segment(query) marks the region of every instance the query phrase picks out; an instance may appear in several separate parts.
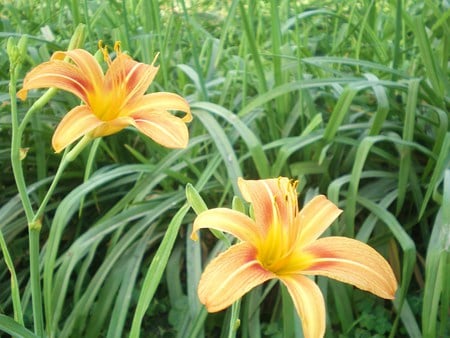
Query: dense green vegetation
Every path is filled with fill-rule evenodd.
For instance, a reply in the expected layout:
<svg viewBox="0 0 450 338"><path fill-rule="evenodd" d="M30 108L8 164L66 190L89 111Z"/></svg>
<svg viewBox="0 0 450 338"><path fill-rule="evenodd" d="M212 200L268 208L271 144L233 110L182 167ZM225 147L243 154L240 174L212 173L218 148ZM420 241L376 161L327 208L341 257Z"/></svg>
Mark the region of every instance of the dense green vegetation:
<svg viewBox="0 0 450 338"><path fill-rule="evenodd" d="M371 244L391 263L400 285L396 300L391 302L326 278L317 279L327 301L327 337L444 337L450 335L450 165L449 99L450 9L446 1L423 0L345 1L146 1L62 1L2 0L0 6L0 171L0 245L0 330L17 336L34 337L41 324L48 337L121 337L139 332L142 337L299 337L300 323L291 305L276 283L264 284L243 298L237 324L230 310L209 315L197 299L197 284L205 263L226 246L205 230L199 243L189 238L195 211L186 203L186 186L194 196L196 190L209 208L239 204L238 176L252 179L285 176L299 180L300 202L322 192L345 211L329 233L351 237ZM95 54L99 39L110 46L120 39L122 49L141 62L151 63L157 53L160 70L149 91L177 92L189 101L194 118L190 125L190 143L185 150L169 150L131 129L92 142L65 170L44 211L39 238L29 239L27 214L19 197L11 162L13 122L7 43L16 45L24 36L17 87L27 72L59 50L66 50L76 30L85 32L77 45ZM80 101L69 93L59 92L28 119L19 145L27 155L21 162L32 208L39 209L62 158L53 152L50 142L56 123ZM32 306L33 287L29 272L34 263L41 276L42 308ZM29 108L46 91L36 90L24 101L17 101L19 123Z"/></svg>

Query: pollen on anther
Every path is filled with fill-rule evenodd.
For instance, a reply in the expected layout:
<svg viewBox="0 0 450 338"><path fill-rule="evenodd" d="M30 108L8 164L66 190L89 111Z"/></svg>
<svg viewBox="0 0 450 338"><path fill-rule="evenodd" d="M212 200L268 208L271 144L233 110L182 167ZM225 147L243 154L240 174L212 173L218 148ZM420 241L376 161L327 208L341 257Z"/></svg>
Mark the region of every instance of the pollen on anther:
<svg viewBox="0 0 450 338"><path fill-rule="evenodd" d="M120 53L121 49L120 51L121 42L120 41L116 41L114 46L114 50L116 53Z"/></svg>
<svg viewBox="0 0 450 338"><path fill-rule="evenodd" d="M111 62L111 60L109 55L107 46L103 44L103 41L101 40L99 40L98 45L99 50L102 52L105 63L106 61L109 65Z"/></svg>

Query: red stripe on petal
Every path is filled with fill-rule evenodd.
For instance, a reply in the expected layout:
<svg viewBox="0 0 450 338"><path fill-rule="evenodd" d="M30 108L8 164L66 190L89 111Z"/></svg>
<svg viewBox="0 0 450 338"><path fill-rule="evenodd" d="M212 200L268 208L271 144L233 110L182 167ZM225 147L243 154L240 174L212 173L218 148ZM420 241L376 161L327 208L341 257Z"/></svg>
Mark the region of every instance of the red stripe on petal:
<svg viewBox="0 0 450 338"><path fill-rule="evenodd" d="M23 85L23 89L18 92L18 97L22 99L26 98L27 91L31 89L44 88L50 88L52 87L68 91L82 99L86 103L88 103L88 97L92 89L92 84L87 81L85 76L73 65L62 61L49 61L38 66L29 72L24 79Z"/></svg>

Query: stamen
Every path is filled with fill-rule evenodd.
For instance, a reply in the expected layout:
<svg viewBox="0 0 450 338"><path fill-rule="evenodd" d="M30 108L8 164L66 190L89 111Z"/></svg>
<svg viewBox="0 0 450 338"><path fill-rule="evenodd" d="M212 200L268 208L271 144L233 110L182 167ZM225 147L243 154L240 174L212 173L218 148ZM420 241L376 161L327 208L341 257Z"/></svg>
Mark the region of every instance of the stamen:
<svg viewBox="0 0 450 338"><path fill-rule="evenodd" d="M114 50L118 55L121 51L121 47L120 49L121 43L120 41L116 41L114 46Z"/></svg>
<svg viewBox="0 0 450 338"><path fill-rule="evenodd" d="M151 64L151 66L154 66L154 64L156 61L160 53L158 51L157 53L153 60Z"/></svg>
<svg viewBox="0 0 450 338"><path fill-rule="evenodd" d="M101 51L103 55L105 63L106 62L109 66L111 63L111 59L109 55L107 46L103 44L103 41L101 40L99 40L98 45L98 47Z"/></svg>

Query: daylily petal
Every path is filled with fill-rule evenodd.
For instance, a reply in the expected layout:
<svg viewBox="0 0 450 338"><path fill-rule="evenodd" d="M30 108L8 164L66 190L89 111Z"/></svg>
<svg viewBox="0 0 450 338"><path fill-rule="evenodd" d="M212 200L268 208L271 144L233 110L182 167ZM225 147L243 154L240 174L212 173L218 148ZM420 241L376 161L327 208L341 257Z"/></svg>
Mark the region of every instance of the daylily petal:
<svg viewBox="0 0 450 338"><path fill-rule="evenodd" d="M255 258L255 250L249 243L241 243L232 246L209 263L201 277L198 288L198 295L200 300L206 307L209 312L217 312L229 306L253 288L270 279L275 278L274 274L262 268L258 261Z"/></svg>
<svg viewBox="0 0 450 338"><path fill-rule="evenodd" d="M117 55L112 62L107 49L100 41L99 47L108 66L107 72L103 76L103 70L95 57L87 51L80 49L55 52L50 61L38 66L28 73L24 80L23 87L17 94L20 99L25 100L29 89L52 87L68 91L79 97L86 104L72 110L63 120L55 132L53 139L53 145L58 153L78 138L88 133L92 137L106 136L117 132L129 125L133 125L140 131L162 145L171 148L183 148L187 146L189 136L187 127L184 122L189 122L192 118L187 101L177 95L168 93L161 93L153 95L144 95L159 69L153 63L149 65L138 62L120 51L120 42L116 43L114 49ZM168 110L179 110L187 113L183 118L179 118L169 113Z"/></svg>
<svg viewBox="0 0 450 338"><path fill-rule="evenodd" d="M53 147L56 153L58 153L82 136L83 136L103 124L104 122L98 119L86 105L76 107L66 114L57 127L53 135L52 142Z"/></svg>
<svg viewBox="0 0 450 338"><path fill-rule="evenodd" d="M314 283L315 282L304 276L298 275L294 275L290 276L283 276L279 278L286 286L292 298L295 307L302 323L303 332L304 338L314 338L323 337L325 332L326 325L325 303L321 292L318 286Z"/></svg>
<svg viewBox="0 0 450 338"><path fill-rule="evenodd" d="M144 112L134 113L131 117L134 119L136 128L141 132L152 139L156 142L168 148L184 148L188 145L189 136L188 129L185 123L179 118L170 114L170 113L162 111L151 111L149 112Z"/></svg>
<svg viewBox="0 0 450 338"><path fill-rule="evenodd" d="M155 93L147 94L140 99L133 102L133 104L127 107L127 114L131 115L136 114L147 111L149 112L154 110L159 111L181 111L187 114L181 119L185 122L190 122L192 119L189 103L182 97L178 95L173 93L163 92L157 92Z"/></svg>
<svg viewBox="0 0 450 338"><path fill-rule="evenodd" d="M194 222L191 237L194 241L198 239L196 232L200 229L205 228L210 228L226 232L231 234L240 240L253 244L260 240L262 235L261 230L251 218L244 214L233 209L221 208L216 208L205 211L198 215Z"/></svg>
<svg viewBox="0 0 450 338"><path fill-rule="evenodd" d="M68 51L61 51L55 52L52 56L51 60L62 60L66 57L70 58L75 64L78 68L81 74L85 75L86 82L91 84L93 86L93 90L96 92L101 88L104 76L103 71L98 62L93 55L86 51L82 49L76 49Z"/></svg>
<svg viewBox="0 0 450 338"><path fill-rule="evenodd" d="M158 67L155 66L137 62L127 55L119 52L115 59L112 62L105 75L104 86L104 90L107 91L116 90L119 83L124 88L121 88L127 96L123 103L124 107L128 102L132 102L136 98L141 97L149 87L157 73Z"/></svg>
<svg viewBox="0 0 450 338"><path fill-rule="evenodd" d="M92 85L80 71L77 67L67 62L55 60L43 63L39 65L29 72L24 79L23 88L17 92L17 96L24 101L26 99L28 90L39 88L49 88L53 87L68 91L81 98L86 104L88 100L88 93L93 89Z"/></svg>
<svg viewBox="0 0 450 338"><path fill-rule="evenodd" d="M342 211L334 204L323 195L319 195L310 200L301 210L298 215L297 221L300 229L299 236L297 243L301 246L306 245L314 241L335 221Z"/></svg>
<svg viewBox="0 0 450 338"><path fill-rule="evenodd" d="M363 290L368 291L380 297L387 299L394 299L397 286L397 282L391 267L385 259L375 250L366 244L351 238L337 237L327 237L319 239L307 247L302 250L316 257L311 259L312 265L301 273L326 276L343 282L351 284Z"/></svg>
<svg viewBox="0 0 450 338"><path fill-rule="evenodd" d="M135 125L134 121L132 118L128 117L121 117L113 120L104 122L104 123L96 128L90 133L93 138L107 136L113 134L114 134L131 125Z"/></svg>
<svg viewBox="0 0 450 338"><path fill-rule="evenodd" d="M158 71L159 67L155 67L155 66L137 62L129 58L125 65L126 78L125 80L127 88L128 96L128 100L130 101L137 97L140 97L145 94L146 91L150 85L153 81Z"/></svg>
<svg viewBox="0 0 450 338"><path fill-rule="evenodd" d="M254 211L255 222L260 226L265 233L267 232L269 227L275 223L278 223L278 212L275 206L275 200L279 198L278 187L277 185L278 179L256 180L245 180L239 177L238 182L239 188L245 200L251 203Z"/></svg>

